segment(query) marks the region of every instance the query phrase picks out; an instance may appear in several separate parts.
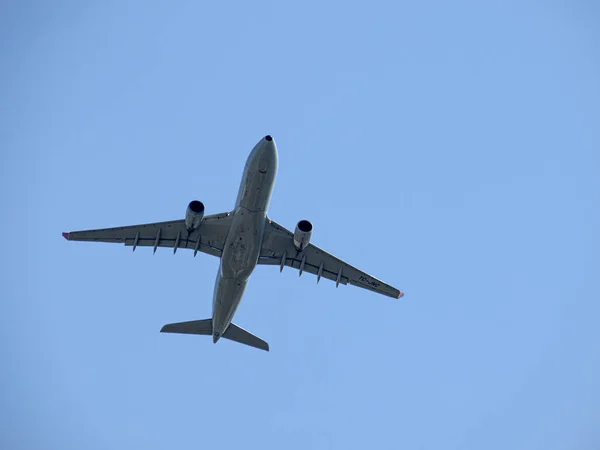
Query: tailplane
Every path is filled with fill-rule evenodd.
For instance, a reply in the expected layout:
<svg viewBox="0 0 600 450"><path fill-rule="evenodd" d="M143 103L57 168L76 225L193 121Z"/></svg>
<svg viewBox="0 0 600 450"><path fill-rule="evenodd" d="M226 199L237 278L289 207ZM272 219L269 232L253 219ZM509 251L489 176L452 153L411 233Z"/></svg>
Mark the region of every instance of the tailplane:
<svg viewBox="0 0 600 450"><path fill-rule="evenodd" d="M254 335L242 328L238 326L233 323L232 322L221 337L237 342L260 349L267 351L269 351L269 346L267 342Z"/></svg>
<svg viewBox="0 0 600 450"><path fill-rule="evenodd" d="M206 319L204 320L199 320L176 323L169 324L162 326L161 332L172 333L189 334L208 335L212 335L212 319Z"/></svg>
<svg viewBox="0 0 600 450"><path fill-rule="evenodd" d="M171 333L190 334L205 335L212 336L212 319L206 319L204 320L199 320L176 323L168 324L162 327L161 332ZM236 325L231 323L221 337L253 347L263 350L269 351L269 346L267 342Z"/></svg>

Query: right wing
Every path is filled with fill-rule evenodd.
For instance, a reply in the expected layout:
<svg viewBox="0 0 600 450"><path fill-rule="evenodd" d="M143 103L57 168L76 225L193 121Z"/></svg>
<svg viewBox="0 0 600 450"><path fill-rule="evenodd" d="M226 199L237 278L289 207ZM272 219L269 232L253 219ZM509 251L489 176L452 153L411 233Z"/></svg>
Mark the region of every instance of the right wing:
<svg viewBox="0 0 600 450"><path fill-rule="evenodd" d="M233 215L229 213L220 213L222 214L208 215L203 218L199 227L190 233L187 229L184 220L179 220L121 227L63 233L63 235L67 240L74 241L102 242L111 243L122 243L127 246L144 246L154 247L154 251L159 247L173 248L175 253L180 248L194 249L194 257L198 251L220 257L228 234Z"/></svg>
<svg viewBox="0 0 600 450"><path fill-rule="evenodd" d="M317 275L317 283L321 277L336 282L336 287L340 284L349 284L393 298L400 298L405 294L392 286L364 272L316 246L311 243L303 250L299 251L294 247L293 240L294 233L272 220L268 219L265 230L264 238L258 263L266 265L279 265L281 271L285 265L297 269L300 275L304 272L308 272Z"/></svg>

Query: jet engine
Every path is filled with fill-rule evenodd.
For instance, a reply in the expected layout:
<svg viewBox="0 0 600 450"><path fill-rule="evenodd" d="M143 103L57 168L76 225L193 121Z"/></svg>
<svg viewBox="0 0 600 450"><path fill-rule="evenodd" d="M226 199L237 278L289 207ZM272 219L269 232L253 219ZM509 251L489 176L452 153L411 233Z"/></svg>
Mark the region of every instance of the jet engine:
<svg viewBox="0 0 600 450"><path fill-rule="evenodd" d="M185 224L189 232L199 227L204 215L205 208L203 203L199 201L195 200L190 202L187 208L185 219Z"/></svg>
<svg viewBox="0 0 600 450"><path fill-rule="evenodd" d="M293 238L294 245L298 251L301 251L308 246L311 238L313 227L312 223L307 220L302 220L297 223Z"/></svg>

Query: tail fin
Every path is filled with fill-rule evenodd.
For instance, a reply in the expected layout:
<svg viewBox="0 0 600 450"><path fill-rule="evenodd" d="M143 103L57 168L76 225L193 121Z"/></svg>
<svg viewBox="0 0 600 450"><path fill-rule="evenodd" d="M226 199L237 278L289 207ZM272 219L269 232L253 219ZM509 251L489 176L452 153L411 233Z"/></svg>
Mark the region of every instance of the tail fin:
<svg viewBox="0 0 600 450"><path fill-rule="evenodd" d="M269 346L267 342L254 335L240 327L232 323L231 323L222 336L224 338L237 342L260 349L267 351L269 351Z"/></svg>
<svg viewBox="0 0 600 450"><path fill-rule="evenodd" d="M187 334L212 335L212 319L206 319L204 320L199 320L176 323L168 324L162 327L161 332ZM240 327L231 323L221 337L263 350L269 351L269 347L268 343Z"/></svg>

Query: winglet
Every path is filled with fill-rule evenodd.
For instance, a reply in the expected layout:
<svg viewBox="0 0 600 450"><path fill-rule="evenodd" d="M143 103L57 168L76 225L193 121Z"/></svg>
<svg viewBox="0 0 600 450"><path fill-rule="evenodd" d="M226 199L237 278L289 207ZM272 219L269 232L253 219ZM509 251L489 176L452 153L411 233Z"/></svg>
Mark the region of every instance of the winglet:
<svg viewBox="0 0 600 450"><path fill-rule="evenodd" d="M399 292L399 294L397 298L399 299L403 297L404 295L404 293L403 292Z"/></svg>
<svg viewBox="0 0 600 450"><path fill-rule="evenodd" d="M67 232L63 232L62 235L66 240L69 240L69 233Z"/></svg>

